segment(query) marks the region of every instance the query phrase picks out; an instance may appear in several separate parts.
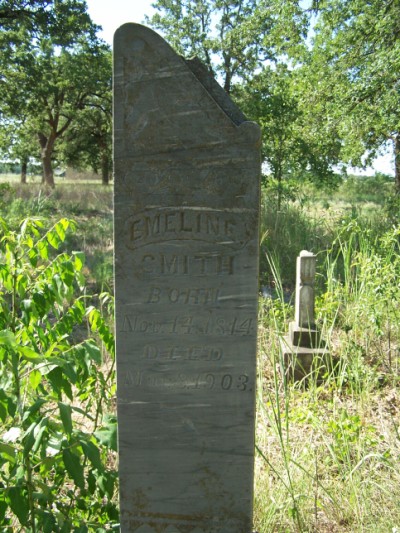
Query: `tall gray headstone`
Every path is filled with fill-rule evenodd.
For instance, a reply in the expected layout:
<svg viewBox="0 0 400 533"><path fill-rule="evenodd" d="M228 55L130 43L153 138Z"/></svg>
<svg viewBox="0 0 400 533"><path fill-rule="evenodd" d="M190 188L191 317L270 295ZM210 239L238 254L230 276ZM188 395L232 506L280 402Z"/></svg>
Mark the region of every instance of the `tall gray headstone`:
<svg viewBox="0 0 400 533"><path fill-rule="evenodd" d="M258 277L258 225L260 158L260 132L258 126L248 121L198 61L185 61L156 33L140 25L126 24L115 33L114 52L115 264L119 453L121 532L145 533L251 533L252 519Z"/></svg>

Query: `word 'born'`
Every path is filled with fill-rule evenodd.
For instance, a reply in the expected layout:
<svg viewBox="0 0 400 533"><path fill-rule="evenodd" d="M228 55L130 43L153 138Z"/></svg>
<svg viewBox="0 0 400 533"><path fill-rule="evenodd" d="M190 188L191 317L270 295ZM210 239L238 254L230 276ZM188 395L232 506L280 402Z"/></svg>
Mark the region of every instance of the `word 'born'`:
<svg viewBox="0 0 400 533"><path fill-rule="evenodd" d="M147 303L160 303L183 304L200 305L215 304L219 303L221 295L219 289L211 288L171 288L169 287L165 289L153 286L150 289Z"/></svg>

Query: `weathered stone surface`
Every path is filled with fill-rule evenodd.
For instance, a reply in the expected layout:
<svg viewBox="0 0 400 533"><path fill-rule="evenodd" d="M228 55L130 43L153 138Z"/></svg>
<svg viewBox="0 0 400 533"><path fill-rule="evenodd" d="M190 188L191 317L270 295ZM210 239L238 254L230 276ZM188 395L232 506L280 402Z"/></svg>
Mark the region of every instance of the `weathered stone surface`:
<svg viewBox="0 0 400 533"><path fill-rule="evenodd" d="M280 346L283 357L285 371L287 379L295 381L300 381L304 379L315 379L316 383L321 383L325 374L332 371L332 362L325 344L321 344L319 348L311 348L294 345L290 336L286 336L280 339Z"/></svg>
<svg viewBox="0 0 400 533"><path fill-rule="evenodd" d="M316 256L311 252L304 250L302 250L297 258L296 267L296 287L295 310L295 321L298 327L305 328L315 328L315 320L314 316L315 298L314 289L316 266Z"/></svg>
<svg viewBox="0 0 400 533"><path fill-rule="evenodd" d="M284 337L279 341L284 362L286 376L295 381L313 377L320 382L325 373L331 371L331 364L328 351L315 322L315 295L314 290L316 267L316 255L303 249L297 258L296 269L295 321L289 323L289 335Z"/></svg>
<svg viewBox="0 0 400 533"><path fill-rule="evenodd" d="M300 346L306 348L322 348L321 343L322 343L320 330L308 328L303 328L298 326L295 321L289 322L289 338L291 339L291 343L295 346Z"/></svg>
<svg viewBox="0 0 400 533"><path fill-rule="evenodd" d="M226 95L197 62L185 62L153 31L135 24L127 24L117 30L114 46L115 256L117 362L120 478L121 531L141 533L250 533L252 525L254 426L258 276L258 219L260 158L259 154L260 134L258 126L247 121Z"/></svg>

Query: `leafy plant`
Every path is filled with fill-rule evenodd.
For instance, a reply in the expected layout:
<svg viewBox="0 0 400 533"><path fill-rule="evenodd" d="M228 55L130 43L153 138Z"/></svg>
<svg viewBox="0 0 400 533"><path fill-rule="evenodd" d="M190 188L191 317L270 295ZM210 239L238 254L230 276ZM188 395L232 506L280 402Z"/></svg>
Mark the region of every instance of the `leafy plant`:
<svg viewBox="0 0 400 533"><path fill-rule="evenodd" d="M1 428L0 445L0 525L14 531L49 532L107 531L119 521L115 500L116 474L111 459L116 448L116 420L108 412L114 391L114 339L100 310L88 305L84 294L85 280L82 272L84 257L81 252L58 253L68 231L76 227L73 221L61 219L46 231L43 220L31 218L24 221L18 231L10 231L5 221L0 219L1 234L0 247L0 409ZM102 300L110 303L110 298L103 295Z"/></svg>

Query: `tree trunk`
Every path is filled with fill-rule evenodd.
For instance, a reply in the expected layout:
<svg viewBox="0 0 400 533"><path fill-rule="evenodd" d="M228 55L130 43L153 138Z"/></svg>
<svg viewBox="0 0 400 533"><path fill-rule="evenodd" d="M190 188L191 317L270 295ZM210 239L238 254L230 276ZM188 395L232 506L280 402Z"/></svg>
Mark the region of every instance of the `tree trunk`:
<svg viewBox="0 0 400 533"><path fill-rule="evenodd" d="M101 160L101 169L102 181L102 185L108 185L109 183L109 159L107 154L106 153L102 153Z"/></svg>
<svg viewBox="0 0 400 533"><path fill-rule="evenodd" d="M28 162L27 158L23 158L21 161L21 184L26 184L27 182L27 168Z"/></svg>
<svg viewBox="0 0 400 533"><path fill-rule="evenodd" d="M52 155L54 146L55 138L53 134L48 137L46 137L41 131L38 135L39 141L41 148L41 157L43 172L43 183L47 186L53 188L55 187L54 176L52 165Z"/></svg>
<svg viewBox="0 0 400 533"><path fill-rule="evenodd" d="M282 202L283 190L282 183L283 175L281 161L279 160L277 165L275 165L274 172L274 177L277 181L278 196L277 209L279 211L281 210Z"/></svg>
<svg viewBox="0 0 400 533"><path fill-rule="evenodd" d="M54 188L55 186L53 169L52 167L51 154L47 153L45 153L42 157L43 174L44 180L45 185Z"/></svg>
<svg viewBox="0 0 400 533"><path fill-rule="evenodd" d="M397 133L394 139L394 146L395 166L395 185L396 191L399 195L400 193L400 133Z"/></svg>

